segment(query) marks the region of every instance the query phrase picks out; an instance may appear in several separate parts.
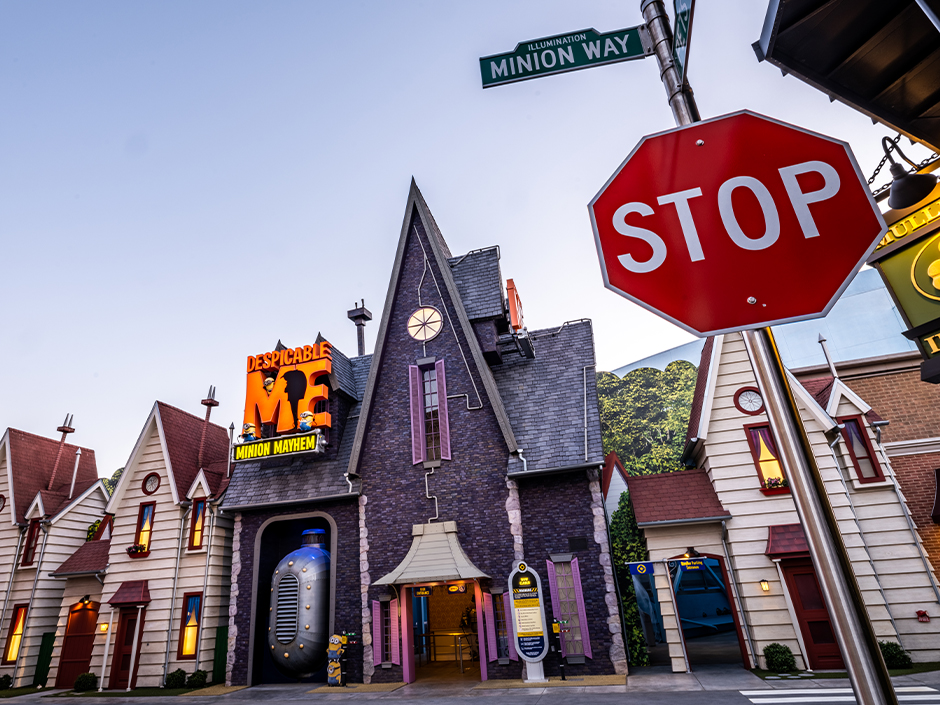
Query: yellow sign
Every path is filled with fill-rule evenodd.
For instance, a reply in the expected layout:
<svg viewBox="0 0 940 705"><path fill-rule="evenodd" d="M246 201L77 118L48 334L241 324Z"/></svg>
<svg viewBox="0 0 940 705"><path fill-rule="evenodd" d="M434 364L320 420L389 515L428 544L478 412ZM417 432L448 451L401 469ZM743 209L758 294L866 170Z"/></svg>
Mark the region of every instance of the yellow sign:
<svg viewBox="0 0 940 705"><path fill-rule="evenodd" d="M912 213L901 220L889 226L888 231L876 247L876 252L890 244L907 237L917 231L940 218L940 200L937 200Z"/></svg>
<svg viewBox="0 0 940 705"><path fill-rule="evenodd" d="M329 386L317 383L317 379L332 372L332 344L324 341L316 345L281 350L248 357L246 399L242 440L249 442L260 438L262 425L274 425L277 433L302 432L331 427L331 415L326 411L317 409L318 403L328 401Z"/></svg>
<svg viewBox="0 0 940 705"><path fill-rule="evenodd" d="M266 458L313 451L317 449L319 434L312 432L308 434L288 436L283 438L260 440L238 444L233 447L233 460L237 462L259 458Z"/></svg>
<svg viewBox="0 0 940 705"><path fill-rule="evenodd" d="M558 623L553 623L552 628L553 626L553 631L556 635L560 633L560 626L562 626Z"/></svg>

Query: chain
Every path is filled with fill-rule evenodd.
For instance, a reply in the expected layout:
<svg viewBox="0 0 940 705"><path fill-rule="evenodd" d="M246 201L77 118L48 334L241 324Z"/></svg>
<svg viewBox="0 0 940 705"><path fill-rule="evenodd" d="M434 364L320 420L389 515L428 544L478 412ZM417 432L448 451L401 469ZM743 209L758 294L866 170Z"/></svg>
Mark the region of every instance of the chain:
<svg viewBox="0 0 940 705"><path fill-rule="evenodd" d="M908 169L907 173L912 174L918 172L926 167L931 165L940 159L940 154L934 152L915 166ZM869 187L872 184L888 160L887 153L881 160L868 180ZM892 183L890 181L873 191L872 195L876 197L890 189ZM896 146L901 138L901 133L891 140Z"/></svg>

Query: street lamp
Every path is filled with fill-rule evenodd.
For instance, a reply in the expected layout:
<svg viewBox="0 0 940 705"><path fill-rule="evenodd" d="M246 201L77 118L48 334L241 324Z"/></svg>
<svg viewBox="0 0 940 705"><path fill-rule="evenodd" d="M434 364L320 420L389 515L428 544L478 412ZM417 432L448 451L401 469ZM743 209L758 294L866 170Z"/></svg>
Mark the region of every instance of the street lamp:
<svg viewBox="0 0 940 705"><path fill-rule="evenodd" d="M899 146L887 137L883 137L882 146L886 156L890 162L890 172L894 180L890 188L888 203L892 209L899 210L914 206L929 195L937 185L937 176L930 174L908 173L903 166L895 161L891 154L892 150L897 151L902 158L917 169L917 165L904 155Z"/></svg>

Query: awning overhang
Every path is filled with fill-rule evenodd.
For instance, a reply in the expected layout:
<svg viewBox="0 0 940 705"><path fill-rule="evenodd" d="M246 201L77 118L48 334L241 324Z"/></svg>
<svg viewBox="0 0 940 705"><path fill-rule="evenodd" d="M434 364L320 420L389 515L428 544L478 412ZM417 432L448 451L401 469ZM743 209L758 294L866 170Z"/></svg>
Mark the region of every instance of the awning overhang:
<svg viewBox="0 0 940 705"><path fill-rule="evenodd" d="M145 605L150 603L151 599L149 591L148 580L138 580L134 581L126 581L121 584L118 589L107 603L113 607L121 607Z"/></svg>
<svg viewBox="0 0 940 705"><path fill-rule="evenodd" d="M456 521L446 522L414 525L412 531L413 541L412 546L403 560L394 570L374 582L375 585L401 585L458 580L470 580L491 577L472 564L458 541Z"/></svg>

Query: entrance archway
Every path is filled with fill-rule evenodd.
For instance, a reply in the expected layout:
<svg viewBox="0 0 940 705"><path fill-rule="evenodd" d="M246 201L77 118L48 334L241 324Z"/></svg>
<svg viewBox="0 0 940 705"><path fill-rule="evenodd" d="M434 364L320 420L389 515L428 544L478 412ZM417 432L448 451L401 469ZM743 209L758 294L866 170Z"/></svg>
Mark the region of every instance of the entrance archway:
<svg viewBox="0 0 940 705"><path fill-rule="evenodd" d="M89 671L96 632L98 612L100 606L98 602L84 602L80 601L70 608L59 663L55 687L71 689L78 675Z"/></svg>

